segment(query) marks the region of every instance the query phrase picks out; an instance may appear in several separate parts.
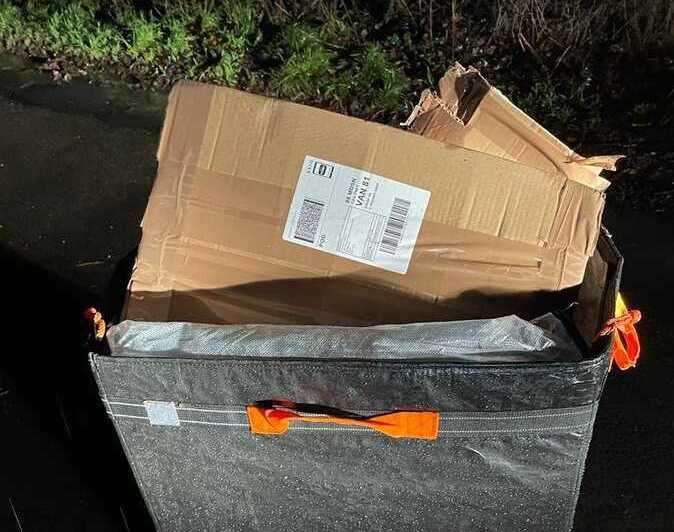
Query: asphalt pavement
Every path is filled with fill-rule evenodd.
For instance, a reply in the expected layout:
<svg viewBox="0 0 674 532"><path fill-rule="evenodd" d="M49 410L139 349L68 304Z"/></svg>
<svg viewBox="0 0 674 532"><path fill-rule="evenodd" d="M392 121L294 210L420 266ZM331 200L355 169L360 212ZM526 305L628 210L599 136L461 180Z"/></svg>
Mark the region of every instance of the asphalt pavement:
<svg viewBox="0 0 674 532"><path fill-rule="evenodd" d="M155 153L166 95L132 92L120 87L97 87L81 81L60 87L9 58L0 58L0 277L2 284L0 379L0 530L37 531L93 531L144 530L149 524L115 436L100 406L88 370L80 319L82 309L93 303L113 315L119 305L140 234L139 226L155 172ZM649 214L615 209L609 204L605 220L626 260L622 287L628 303L644 312L640 329L644 354L637 368L628 372L611 371L599 411L576 515L576 530L674 530L673 469L674 419L671 414L674 396L673 319L674 257L672 225Z"/></svg>

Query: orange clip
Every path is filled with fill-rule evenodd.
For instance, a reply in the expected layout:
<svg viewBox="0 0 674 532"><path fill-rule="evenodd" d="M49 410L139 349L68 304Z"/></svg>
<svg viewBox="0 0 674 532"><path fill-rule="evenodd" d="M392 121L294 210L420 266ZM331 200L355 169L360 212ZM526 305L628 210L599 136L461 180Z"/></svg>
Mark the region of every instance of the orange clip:
<svg viewBox="0 0 674 532"><path fill-rule="evenodd" d="M95 340L101 340L104 338L106 330L106 323L101 314L95 307L90 307L85 310L84 315L84 319L92 323L94 334Z"/></svg>
<svg viewBox="0 0 674 532"><path fill-rule="evenodd" d="M640 354L640 343L637 331L634 325L641 320L641 312L638 310L628 310L620 294L618 294L615 310L615 317L608 321L598 334L598 337L614 333L614 339L612 347L611 361L616 363L619 369L626 370L635 367Z"/></svg>
<svg viewBox="0 0 674 532"><path fill-rule="evenodd" d="M437 438L439 426L439 413L430 411L399 411L366 417L343 412L343 415L335 414L335 410L326 408L326 412L333 412L333 415L312 413L308 415L300 412L295 408L284 406L287 402L270 403L265 402L247 406L247 412L250 429L253 434L278 435L286 433L291 422L328 423L345 426L364 427L372 429L394 438L426 439L433 440Z"/></svg>

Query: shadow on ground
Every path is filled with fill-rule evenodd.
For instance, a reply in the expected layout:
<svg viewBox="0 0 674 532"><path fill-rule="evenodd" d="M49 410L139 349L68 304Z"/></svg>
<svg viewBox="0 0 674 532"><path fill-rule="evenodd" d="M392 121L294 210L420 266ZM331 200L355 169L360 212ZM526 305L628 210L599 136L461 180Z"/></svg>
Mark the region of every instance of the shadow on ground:
<svg viewBox="0 0 674 532"><path fill-rule="evenodd" d="M116 437L101 406L88 367L81 312L88 306L104 304L104 310L119 308L133 252L139 237L139 225L155 171L155 156L161 114L139 96L97 89L85 83L59 88L40 75L4 69L0 63L0 242L0 286L2 290L2 328L4 344L0 361L0 472L0 530L100 531L145 530L149 524Z"/></svg>
<svg viewBox="0 0 674 532"><path fill-rule="evenodd" d="M626 209L622 211L608 210L604 221L614 234L616 243L625 257L621 291L629 304L643 312L643 321L638 325L642 346L642 356L637 368L623 373L614 368L609 377L600 406L587 461L576 518L576 530L666 531L673 528L674 510L671 505L674 483L671 473L674 463L671 449L674 438L674 422L670 411L674 402L674 322L673 318L674 278L674 250L671 245L672 224L659 223L652 217Z"/></svg>
<svg viewBox="0 0 674 532"><path fill-rule="evenodd" d="M86 326L79 318L83 307L100 298L96 294L75 286L53 273L32 265L10 250L0 246L0 268L4 298L3 328L6 332L0 386L0 415L3 437L1 458L4 495L1 505L0 522L7 521L2 530L125 530L125 521L135 524L134 530L147 519L116 437L97 398L97 394L87 363Z"/></svg>

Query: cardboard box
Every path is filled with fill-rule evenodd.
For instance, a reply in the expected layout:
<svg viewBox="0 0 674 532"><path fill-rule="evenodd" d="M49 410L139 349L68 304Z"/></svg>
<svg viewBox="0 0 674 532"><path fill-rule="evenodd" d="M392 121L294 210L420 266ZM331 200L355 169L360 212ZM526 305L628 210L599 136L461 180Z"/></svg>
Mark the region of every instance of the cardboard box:
<svg viewBox="0 0 674 532"><path fill-rule="evenodd" d="M202 84L180 83L171 94L158 154L158 173L142 225L143 235L129 289L126 317L132 319L234 323L368 324L489 317L517 311L526 318L550 303L542 294L554 299L582 281L585 265L596 247L604 201L604 193L557 172L523 165L506 159L437 142L409 132L309 107Z"/></svg>
<svg viewBox="0 0 674 532"><path fill-rule="evenodd" d="M406 123L412 131L452 146L458 146L494 155L549 172L561 172L570 179L602 192L611 184L599 175L602 170L615 170L615 164L623 155L600 156L585 158L576 153L512 103L497 89L493 87L472 67L466 69L457 62L439 81L439 94L426 90Z"/></svg>

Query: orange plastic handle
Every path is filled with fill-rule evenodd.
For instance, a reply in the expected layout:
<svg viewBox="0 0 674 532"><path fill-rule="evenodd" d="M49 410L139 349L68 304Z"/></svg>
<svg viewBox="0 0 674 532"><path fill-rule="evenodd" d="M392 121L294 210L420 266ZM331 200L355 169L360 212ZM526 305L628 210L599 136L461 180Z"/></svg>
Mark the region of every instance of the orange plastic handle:
<svg viewBox="0 0 674 532"><path fill-rule="evenodd" d="M404 438L433 440L437 438L439 427L439 413L431 411L398 411L366 417L353 415L345 412L346 415L303 414L294 409L279 405L257 405L248 405L247 410L248 419L251 432L255 434L280 435L287 432L291 423L297 422L318 423L327 423L345 426L370 428L393 438Z"/></svg>
<svg viewBox="0 0 674 532"><path fill-rule="evenodd" d="M615 318L609 320L599 333L598 337L614 333L614 339L612 347L612 361L617 365L620 370L626 370L635 367L640 355L640 343L635 324L641 320L641 312L637 310L629 310L623 300L620 293L617 298L615 310Z"/></svg>

